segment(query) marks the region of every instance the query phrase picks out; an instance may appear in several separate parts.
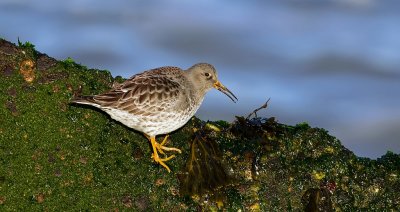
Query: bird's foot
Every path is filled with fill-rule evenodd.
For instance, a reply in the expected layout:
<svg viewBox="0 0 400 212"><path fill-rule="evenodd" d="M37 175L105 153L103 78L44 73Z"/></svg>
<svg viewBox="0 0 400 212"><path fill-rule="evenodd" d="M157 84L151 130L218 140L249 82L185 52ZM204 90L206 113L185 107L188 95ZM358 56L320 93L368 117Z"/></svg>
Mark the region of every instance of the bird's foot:
<svg viewBox="0 0 400 212"><path fill-rule="evenodd" d="M158 163L164 167L166 169L167 169L168 172L170 172L170 169L164 162L169 160L175 157L175 155L172 155L166 158L160 158L157 153L156 151L155 153L153 153L152 157L156 163Z"/></svg>
<svg viewBox="0 0 400 212"><path fill-rule="evenodd" d="M167 143L169 135L166 135L161 143L159 143L155 142L155 147L157 148L158 152L165 155L164 151L175 151L179 153L181 153L181 150L177 148L169 147L167 147L163 146Z"/></svg>
<svg viewBox="0 0 400 212"><path fill-rule="evenodd" d="M153 158L156 163L158 163L164 167L169 173L170 171L169 167L164 163L164 162L169 160L175 157L175 155L172 155L168 157L162 158L159 157L159 153L166 155L164 152L165 151L176 151L180 153L181 153L181 150L171 147L167 147L163 146L166 144L168 138L168 134L163 140L161 143L156 142L155 137L156 136L148 136L149 139L151 143L153 150L152 158Z"/></svg>

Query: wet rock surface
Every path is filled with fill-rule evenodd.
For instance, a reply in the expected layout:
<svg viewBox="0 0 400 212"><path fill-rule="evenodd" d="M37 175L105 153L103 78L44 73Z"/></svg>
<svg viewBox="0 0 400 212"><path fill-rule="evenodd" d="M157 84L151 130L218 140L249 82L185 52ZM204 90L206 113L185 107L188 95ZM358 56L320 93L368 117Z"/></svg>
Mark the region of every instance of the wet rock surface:
<svg viewBox="0 0 400 212"><path fill-rule="evenodd" d="M0 39L0 210L11 211L15 210L24 211L100 210L113 211L125 210L144 211L220 210L265 211L358 211L362 210L383 211L400 211L400 155L389 152L377 160L357 157L324 129L312 128L306 123L291 126L280 123L274 118L251 118L237 117L235 122L206 122L194 118L182 128L171 134L169 142L184 152L169 162L172 173L168 174L163 168L152 162L150 147L147 140L143 135L112 120L105 114L93 108L70 105L69 100L75 93L94 94L107 90L114 84L122 81L121 77L113 78L108 71L89 69L69 59L57 61L46 55L35 51L34 46L28 43L16 45Z"/></svg>

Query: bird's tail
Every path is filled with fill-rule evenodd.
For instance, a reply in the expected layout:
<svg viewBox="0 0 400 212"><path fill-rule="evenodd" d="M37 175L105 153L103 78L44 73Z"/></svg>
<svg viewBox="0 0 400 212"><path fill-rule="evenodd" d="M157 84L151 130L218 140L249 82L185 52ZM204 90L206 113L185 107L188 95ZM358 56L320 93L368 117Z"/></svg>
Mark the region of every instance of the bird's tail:
<svg viewBox="0 0 400 212"><path fill-rule="evenodd" d="M74 96L72 100L71 99L71 103L80 104L96 106L99 106L94 99L94 96Z"/></svg>

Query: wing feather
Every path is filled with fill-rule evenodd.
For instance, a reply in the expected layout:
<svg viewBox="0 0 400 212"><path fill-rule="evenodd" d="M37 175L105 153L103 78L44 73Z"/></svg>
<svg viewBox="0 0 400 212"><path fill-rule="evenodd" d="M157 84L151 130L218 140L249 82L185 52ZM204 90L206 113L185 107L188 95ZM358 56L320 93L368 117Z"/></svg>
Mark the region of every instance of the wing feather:
<svg viewBox="0 0 400 212"><path fill-rule="evenodd" d="M161 68L155 69L138 74L129 79L110 90L102 94L94 96L93 100L102 107L125 110L133 114L145 114L154 111L166 110L174 105L180 99L180 95L182 95L182 86L181 82L177 81L175 75L182 75L181 69L174 67L163 67Z"/></svg>

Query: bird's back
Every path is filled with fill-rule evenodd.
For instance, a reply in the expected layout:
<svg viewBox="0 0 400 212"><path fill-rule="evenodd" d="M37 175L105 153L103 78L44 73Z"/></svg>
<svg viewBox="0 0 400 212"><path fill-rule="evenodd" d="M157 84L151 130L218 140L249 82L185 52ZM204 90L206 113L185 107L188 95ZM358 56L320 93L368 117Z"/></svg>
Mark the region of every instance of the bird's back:
<svg viewBox="0 0 400 212"><path fill-rule="evenodd" d="M94 106L108 113L114 119L132 128L150 135L155 135L169 133L184 125L194 114L197 110L198 106L193 104L190 93L185 88L190 85L184 75L182 69L175 67L160 67L162 68L153 69L133 76L124 82L115 86L110 90L102 94L91 96L83 96L77 97L71 101L80 104L86 104Z"/></svg>

